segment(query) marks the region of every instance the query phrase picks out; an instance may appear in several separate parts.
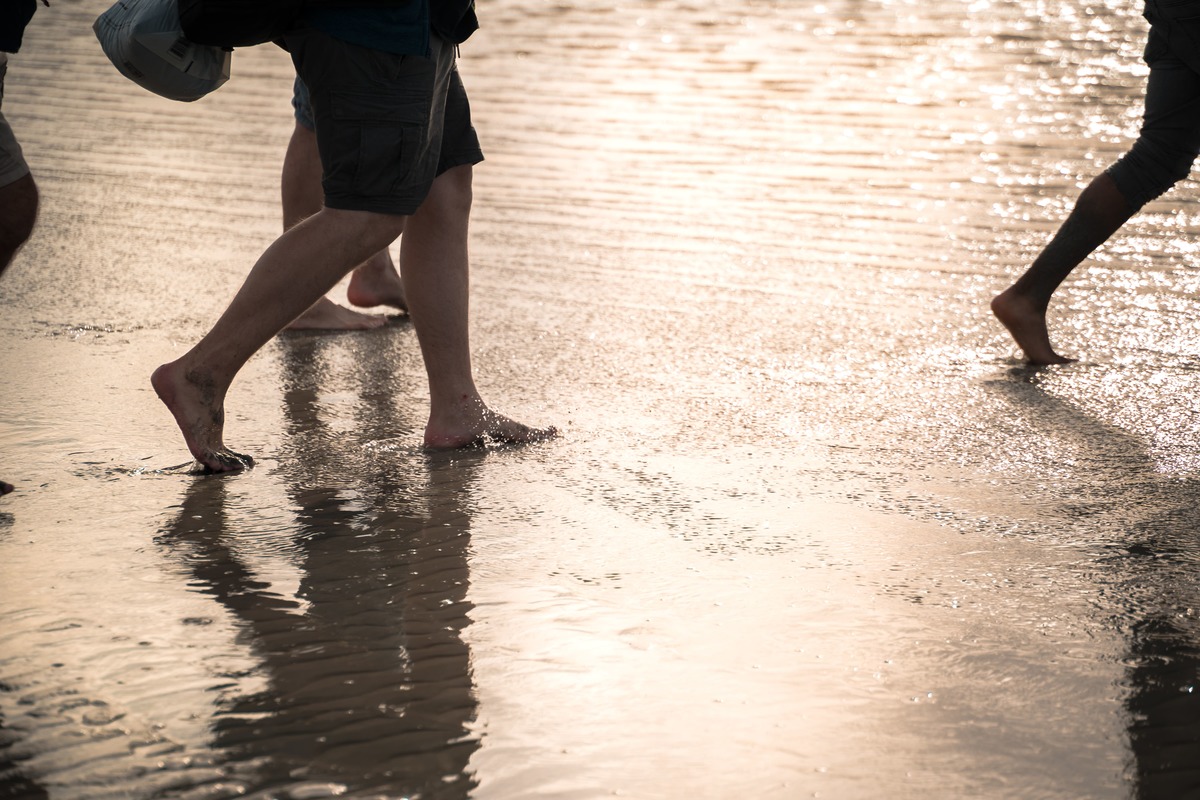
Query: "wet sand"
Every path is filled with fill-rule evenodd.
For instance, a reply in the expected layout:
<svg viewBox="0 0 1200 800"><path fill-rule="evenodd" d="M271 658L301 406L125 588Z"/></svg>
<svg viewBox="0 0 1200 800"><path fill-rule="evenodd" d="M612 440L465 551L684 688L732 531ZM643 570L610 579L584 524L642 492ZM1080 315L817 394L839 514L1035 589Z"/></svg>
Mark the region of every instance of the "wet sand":
<svg viewBox="0 0 1200 800"><path fill-rule="evenodd" d="M11 59L4 105L40 181L44 205L37 235L0 283L0 476L18 488L0 501L0 795L24 798L667 798L792 797L1180 798L1200 785L1197 456L1196 186L1189 181L1145 210L1070 282L1052 316L1058 345L1080 364L1028 370L985 306L1033 257L1084 183L1121 153L1138 128L1145 26L1134 10L1061 2L654 3L483 4L484 29L463 48L461 67L488 160L476 170L472 331L479 386L497 408L528 422L560 426L562 439L524 448L430 455L419 448L426 410L425 380L411 327L278 338L247 366L228 399L227 442L259 460L247 474L200 478L147 377L204 333L278 229L278 173L290 126L290 62L272 47L236 52L231 82L198 104L172 104L130 85L105 62L89 26L106 4L86 0L39 10L23 53Z"/></svg>

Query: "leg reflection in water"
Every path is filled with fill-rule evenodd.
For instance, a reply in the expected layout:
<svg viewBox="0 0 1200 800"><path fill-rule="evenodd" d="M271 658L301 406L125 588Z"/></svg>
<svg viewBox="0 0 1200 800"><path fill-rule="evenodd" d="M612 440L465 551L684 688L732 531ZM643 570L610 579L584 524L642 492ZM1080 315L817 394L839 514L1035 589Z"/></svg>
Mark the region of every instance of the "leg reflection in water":
<svg viewBox="0 0 1200 800"><path fill-rule="evenodd" d="M1169 607L1135 622L1130 635L1132 640L1130 679L1132 690L1127 705L1131 718L1129 731L1136 779L1136 797L1142 800L1171 800L1200 797L1200 619Z"/></svg>
<svg viewBox="0 0 1200 800"><path fill-rule="evenodd" d="M193 588L214 598L232 616L257 667L228 690L212 723L213 745L230 776L242 780L248 793L323 783L356 797L362 792L430 798L466 798L475 784L468 765L479 743L470 728L476 712L468 648L460 633L469 623L467 545L471 531L463 501L472 470L470 460L441 471L431 455L424 485L400 487L381 482L374 487L389 498L386 509L366 506L343 489L317 488L292 490L299 525L280 542L264 542L260 533L242 539L229 523L228 481L193 481L176 518L161 532L160 541L190 574ZM249 553L255 544L291 553L302 574L294 596L287 596L256 575Z"/></svg>

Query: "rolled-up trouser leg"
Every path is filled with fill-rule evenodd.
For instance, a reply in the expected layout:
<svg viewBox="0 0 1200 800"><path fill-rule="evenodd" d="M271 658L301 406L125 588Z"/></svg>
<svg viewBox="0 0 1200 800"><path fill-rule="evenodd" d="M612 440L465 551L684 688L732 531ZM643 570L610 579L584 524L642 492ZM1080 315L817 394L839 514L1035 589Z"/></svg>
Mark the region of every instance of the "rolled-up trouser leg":
<svg viewBox="0 0 1200 800"><path fill-rule="evenodd" d="M1152 27L1145 58L1151 68L1146 93L1144 118L1139 138L1129 152L1107 170L1133 211L1164 193L1180 180L1187 177L1200 150L1200 73L1172 53L1165 36L1157 27Z"/></svg>

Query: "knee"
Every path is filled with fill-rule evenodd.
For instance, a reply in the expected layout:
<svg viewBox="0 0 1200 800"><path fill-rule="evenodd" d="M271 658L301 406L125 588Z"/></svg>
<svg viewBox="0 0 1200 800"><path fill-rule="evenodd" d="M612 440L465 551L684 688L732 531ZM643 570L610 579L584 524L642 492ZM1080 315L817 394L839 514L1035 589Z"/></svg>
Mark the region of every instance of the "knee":
<svg viewBox="0 0 1200 800"><path fill-rule="evenodd" d="M386 236L390 237L389 242L393 241L403 233L407 219L409 219L405 216L395 215L380 215L384 217L381 227Z"/></svg>
<svg viewBox="0 0 1200 800"><path fill-rule="evenodd" d="M1138 161L1138 165L1146 174L1148 181L1157 192L1155 198L1188 176L1196 159L1196 145L1192 143L1185 145L1171 138L1144 136L1138 140L1130 154Z"/></svg>
<svg viewBox="0 0 1200 800"><path fill-rule="evenodd" d="M446 171L436 178L430 192L422 206L422 210L427 210L440 216L457 217L469 216L473 200L473 170L471 165L463 165Z"/></svg>
<svg viewBox="0 0 1200 800"><path fill-rule="evenodd" d="M406 227L408 216L394 214L372 213L363 221L366 227L362 229L360 237L366 239L379 242L379 249L386 247L402 235Z"/></svg>
<svg viewBox="0 0 1200 800"><path fill-rule="evenodd" d="M17 181L4 187L0 187L0 254L10 257L22 245L29 239L36 221L39 201L38 189L31 176L27 175Z"/></svg>
<svg viewBox="0 0 1200 800"><path fill-rule="evenodd" d="M8 218L0 222L0 252L14 253L30 238L34 226L35 216L31 215L21 219Z"/></svg>
<svg viewBox="0 0 1200 800"><path fill-rule="evenodd" d="M292 147L301 148L312 151L314 155L317 153L317 139L315 130L309 127L297 119L295 122L289 144Z"/></svg>
<svg viewBox="0 0 1200 800"><path fill-rule="evenodd" d="M1179 141L1143 135L1125 157L1110 172L1119 183L1136 185L1133 201L1139 207L1163 194L1189 175L1197 156L1197 149L1192 145L1183 146Z"/></svg>
<svg viewBox="0 0 1200 800"><path fill-rule="evenodd" d="M1169 150L1164 148L1158 152L1157 168L1164 191L1189 176L1197 155L1196 151L1175 149Z"/></svg>

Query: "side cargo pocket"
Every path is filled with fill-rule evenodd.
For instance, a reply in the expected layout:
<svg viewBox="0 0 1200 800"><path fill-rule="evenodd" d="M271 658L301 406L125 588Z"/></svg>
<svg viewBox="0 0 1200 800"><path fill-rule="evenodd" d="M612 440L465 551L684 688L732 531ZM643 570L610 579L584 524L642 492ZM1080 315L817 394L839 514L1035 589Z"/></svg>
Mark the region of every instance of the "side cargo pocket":
<svg viewBox="0 0 1200 800"><path fill-rule="evenodd" d="M429 115L428 98L400 93L376 93L336 91L331 94L331 115L334 121L334 169L350 176L354 191L364 196L385 196L408 183L410 173L419 162Z"/></svg>

